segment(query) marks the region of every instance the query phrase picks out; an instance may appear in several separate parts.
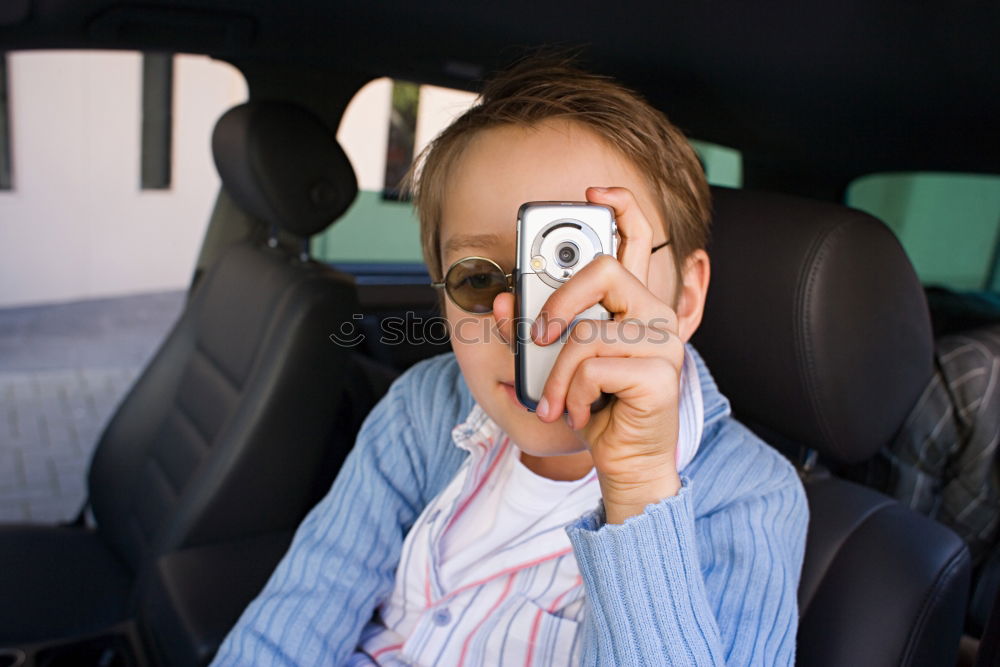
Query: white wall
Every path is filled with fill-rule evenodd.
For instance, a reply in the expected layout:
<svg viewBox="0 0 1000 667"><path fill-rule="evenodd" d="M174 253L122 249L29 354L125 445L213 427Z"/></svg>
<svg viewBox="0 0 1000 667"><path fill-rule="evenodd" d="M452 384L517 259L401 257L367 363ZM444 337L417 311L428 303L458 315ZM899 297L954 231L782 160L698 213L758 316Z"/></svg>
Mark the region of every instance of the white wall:
<svg viewBox="0 0 1000 667"><path fill-rule="evenodd" d="M465 112L473 103L477 97L474 93L428 85L422 85L420 91L417 122L416 126L414 155L419 155L423 148L451 123L458 116Z"/></svg>
<svg viewBox="0 0 1000 667"><path fill-rule="evenodd" d="M346 109L336 136L353 165L360 189L364 191L379 192L383 191L392 93L392 79L380 78L370 82L357 93ZM420 87L415 139L414 156L418 155L423 148L456 117L462 113L472 104L476 97L473 93L427 85Z"/></svg>
<svg viewBox="0 0 1000 667"><path fill-rule="evenodd" d="M194 55L175 57L172 189L159 191L140 189L141 56L133 52L54 52L16 52L7 57L14 191L0 193L0 306L68 300L186 287L190 279L196 255L219 185L210 152L211 129L221 112L247 98L244 78L230 65Z"/></svg>
<svg viewBox="0 0 1000 667"><path fill-rule="evenodd" d="M373 191L381 191L383 186L388 140L389 119L391 107L392 81L386 77L370 81L354 96L346 109L337 133L337 138L353 166L360 190Z"/></svg>

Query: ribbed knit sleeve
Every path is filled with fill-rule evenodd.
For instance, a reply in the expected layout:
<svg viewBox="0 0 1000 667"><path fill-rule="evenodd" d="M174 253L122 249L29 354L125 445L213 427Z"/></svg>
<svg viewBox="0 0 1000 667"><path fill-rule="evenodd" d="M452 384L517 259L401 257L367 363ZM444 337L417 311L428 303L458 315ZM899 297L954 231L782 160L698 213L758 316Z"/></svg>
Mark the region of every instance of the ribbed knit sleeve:
<svg viewBox="0 0 1000 667"><path fill-rule="evenodd" d="M365 420L355 443L329 493L314 507L297 530L291 546L258 597L249 605L222 645L212 665L341 665L355 648L362 629L376 607L391 591L404 537L423 508L457 470L465 453L451 444L448 424L454 425L461 410L469 408L456 400L454 363L439 357L417 365L397 380ZM440 407L436 415L420 414L414 417L413 408L427 401Z"/></svg>
<svg viewBox="0 0 1000 667"><path fill-rule="evenodd" d="M804 549L808 512L803 488L791 465L736 422L727 418L705 438L709 443L682 478L682 487L678 495L648 506L643 514L627 519L623 525L604 524L603 506L566 528L583 576L588 607L583 619L584 665L793 665L797 624L797 591Z"/></svg>

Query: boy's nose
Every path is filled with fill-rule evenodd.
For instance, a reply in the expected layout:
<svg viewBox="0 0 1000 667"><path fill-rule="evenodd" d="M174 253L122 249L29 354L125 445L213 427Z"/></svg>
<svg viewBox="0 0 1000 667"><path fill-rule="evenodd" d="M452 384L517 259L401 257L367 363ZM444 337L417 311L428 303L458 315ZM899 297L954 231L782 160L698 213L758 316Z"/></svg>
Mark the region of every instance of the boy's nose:
<svg viewBox="0 0 1000 667"><path fill-rule="evenodd" d="M493 309L492 314L498 332L502 340L513 350L514 333L513 329L514 307L514 295L508 292L504 292L496 296L493 303Z"/></svg>

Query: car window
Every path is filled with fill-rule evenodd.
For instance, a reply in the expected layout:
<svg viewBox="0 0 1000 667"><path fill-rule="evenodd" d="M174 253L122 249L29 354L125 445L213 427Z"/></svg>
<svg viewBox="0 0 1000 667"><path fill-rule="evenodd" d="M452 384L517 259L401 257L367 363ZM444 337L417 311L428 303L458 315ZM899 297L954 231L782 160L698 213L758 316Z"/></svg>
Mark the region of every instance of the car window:
<svg viewBox="0 0 1000 667"><path fill-rule="evenodd" d="M219 185L208 141L216 120L225 110L247 98L245 78L231 65L202 56L61 50L6 53L0 82L0 151L9 161L0 173L0 413L0 521L62 521L73 518L84 498L87 463L105 422L164 337L180 311Z"/></svg>
<svg viewBox="0 0 1000 667"><path fill-rule="evenodd" d="M208 140L216 120L227 109L247 98L245 78L231 65L202 56L144 57L142 53L114 51L23 51L6 54L7 116L9 120L11 189L0 193L0 306L102 297L146 290L182 289L187 286L219 187Z"/></svg>
<svg viewBox="0 0 1000 667"><path fill-rule="evenodd" d="M315 257L331 262L401 263L418 263L422 261L417 220L410 203L397 199L399 181L415 155L454 118L470 106L476 97L472 93L381 78L368 83L355 95L344 114L337 137L351 161L358 179L359 193L351 208L329 230L313 238L312 251Z"/></svg>
<svg viewBox="0 0 1000 667"><path fill-rule="evenodd" d="M312 240L312 251L315 257L349 269L360 264L422 264L419 240L419 224L411 205L398 199L397 185L414 157L457 116L475 102L476 94L464 91L381 78L370 82L357 93L349 105L339 127L337 137L354 166L359 186L358 197L348 212L328 230ZM708 142L692 140L710 183L732 187L742 186L742 163L740 151Z"/></svg>
<svg viewBox="0 0 1000 667"><path fill-rule="evenodd" d="M710 142L692 139L691 143L698 155L705 170L706 178L709 184L735 188L742 188L742 155L739 150Z"/></svg>
<svg viewBox="0 0 1000 667"><path fill-rule="evenodd" d="M939 286L957 290L988 290L1000 293L1000 276L997 271L998 249L1000 242L1000 176L972 174L928 173L894 173L870 175L856 180L848 189L846 200L848 205L867 211L884 221L896 234L911 260L922 283L928 286Z"/></svg>

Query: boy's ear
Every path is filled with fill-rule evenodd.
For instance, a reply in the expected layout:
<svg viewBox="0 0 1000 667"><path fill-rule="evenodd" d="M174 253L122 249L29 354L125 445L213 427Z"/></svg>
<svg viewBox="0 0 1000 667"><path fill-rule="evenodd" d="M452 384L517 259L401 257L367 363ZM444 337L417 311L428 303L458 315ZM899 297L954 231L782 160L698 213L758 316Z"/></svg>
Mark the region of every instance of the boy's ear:
<svg viewBox="0 0 1000 667"><path fill-rule="evenodd" d="M678 334L682 341L687 343L696 331L702 320L707 292L710 280L710 261L707 253L703 248L693 252L685 259L677 298Z"/></svg>

